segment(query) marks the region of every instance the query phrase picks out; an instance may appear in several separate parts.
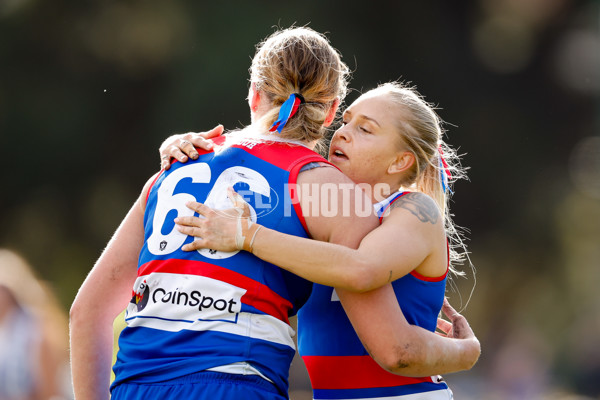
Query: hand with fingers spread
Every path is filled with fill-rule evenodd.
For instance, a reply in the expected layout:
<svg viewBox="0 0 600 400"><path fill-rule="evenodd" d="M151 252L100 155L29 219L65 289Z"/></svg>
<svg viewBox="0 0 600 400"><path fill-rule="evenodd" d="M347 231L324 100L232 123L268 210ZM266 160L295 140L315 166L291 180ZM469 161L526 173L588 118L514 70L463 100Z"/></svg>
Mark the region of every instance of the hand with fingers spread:
<svg viewBox="0 0 600 400"><path fill-rule="evenodd" d="M224 129L222 125L218 126L209 131L197 133L191 132L184 134L178 134L168 137L160 146L159 151L161 158L161 169L169 170L172 158L182 162L188 161L188 158L195 159L199 156L196 147L206 150L212 150L213 144L209 139L222 135Z"/></svg>
<svg viewBox="0 0 600 400"><path fill-rule="evenodd" d="M188 207L203 217L179 217L175 219L178 230L184 234L196 237L195 241L182 247L183 251L191 251L206 248L228 252L240 250L252 251L252 244L261 225L253 223L250 217L250 207L239 194L235 192L232 188L228 188L228 197L235 207L225 210L215 210L201 203L191 202L185 203Z"/></svg>
<svg viewBox="0 0 600 400"><path fill-rule="evenodd" d="M451 321L447 321L441 318L438 318L437 327L441 332L437 332L439 335L450 338L459 339L463 339L463 343L465 344L465 349L466 359L471 362L467 369L470 369L477 361L481 352L481 346L466 318L456 311L445 297L441 312Z"/></svg>

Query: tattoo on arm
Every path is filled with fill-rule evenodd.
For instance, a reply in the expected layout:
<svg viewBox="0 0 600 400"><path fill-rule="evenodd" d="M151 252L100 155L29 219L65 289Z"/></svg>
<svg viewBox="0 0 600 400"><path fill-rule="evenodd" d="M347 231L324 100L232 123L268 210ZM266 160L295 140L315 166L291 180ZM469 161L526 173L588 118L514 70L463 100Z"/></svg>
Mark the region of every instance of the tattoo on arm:
<svg viewBox="0 0 600 400"><path fill-rule="evenodd" d="M427 196L420 193L407 193L396 200L390 207L390 211L395 208L399 207L407 210L417 217L421 222L435 224L437 223L440 214L437 206L433 200Z"/></svg>

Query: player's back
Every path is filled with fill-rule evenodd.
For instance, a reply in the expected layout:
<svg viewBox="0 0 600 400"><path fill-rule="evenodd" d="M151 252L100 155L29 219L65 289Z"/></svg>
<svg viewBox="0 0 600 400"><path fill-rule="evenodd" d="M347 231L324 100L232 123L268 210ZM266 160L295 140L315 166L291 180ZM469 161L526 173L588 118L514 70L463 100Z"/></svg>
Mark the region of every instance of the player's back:
<svg viewBox="0 0 600 400"><path fill-rule="evenodd" d="M252 371L274 382L282 391L287 389L287 375L295 350L292 338L294 334L288 320L309 297L312 284L246 252L225 253L208 249L190 252L181 251L181 246L194 240L174 229L174 217L194 214L184 205L188 201L198 201L217 209L231 208L231 204L226 195L227 188L233 186L251 206L252 218L265 226L298 236L307 236L301 215L289 189L302 166L312 161L324 161L319 155L302 146L239 138L218 138L214 151L202 153L198 159L185 164L174 163L169 170L160 174L149 191L144 219L146 239L139 258L138 275L125 318L127 325L119 337L119 352L115 366L115 386L124 381L155 382L209 369L231 373L247 373L247 367L241 372L239 363L247 363Z"/></svg>

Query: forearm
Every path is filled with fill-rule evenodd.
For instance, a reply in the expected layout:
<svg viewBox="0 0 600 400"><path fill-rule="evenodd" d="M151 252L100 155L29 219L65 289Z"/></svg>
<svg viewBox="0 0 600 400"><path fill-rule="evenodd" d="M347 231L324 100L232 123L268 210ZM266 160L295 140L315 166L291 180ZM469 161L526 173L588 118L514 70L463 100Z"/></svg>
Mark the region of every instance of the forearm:
<svg viewBox="0 0 600 400"><path fill-rule="evenodd" d="M464 339L456 339L443 337L417 326L409 326L407 334L402 337L396 337L394 341L393 350L377 354L373 352L372 356L382 367L390 372L400 375L417 377L451 373L470 369L478 359L479 353L479 343L476 338Z"/></svg>
<svg viewBox="0 0 600 400"><path fill-rule="evenodd" d="M84 310L80 308L74 307L71 313L70 333L71 363L74 393L77 400L109 400L109 387L113 342L112 323L106 318L100 319L90 310Z"/></svg>
<svg viewBox="0 0 600 400"><path fill-rule="evenodd" d="M306 279L323 285L339 287L354 292L359 292L371 289L371 283L373 276L367 257L359 250L351 249L345 246L289 235L263 227L257 232L253 245L252 253L260 258Z"/></svg>
<svg viewBox="0 0 600 400"><path fill-rule="evenodd" d="M143 243L143 212L137 201L129 212L111 240L98 261L84 281L71 307L70 317L71 365L74 390L77 400L109 399L109 386L113 347L113 320L126 306L131 297L131 289L137 276L137 259Z"/></svg>
<svg viewBox="0 0 600 400"><path fill-rule="evenodd" d="M408 324L399 306L391 285L386 285L376 290L359 294L337 289L336 290L344 308L353 326L361 341L369 353L378 363L381 367L393 373L405 376L426 376L461 371L470 368L477 360L479 353L479 344L475 338L465 339L454 339L443 337L419 327Z"/></svg>
<svg viewBox="0 0 600 400"><path fill-rule="evenodd" d="M130 298L131 288L136 277L135 261L126 257L118 248L123 245L123 241L117 242L113 240L97 264L84 282L70 310L70 327L71 366L74 392L77 400L105 400L109 398L109 387L113 348L113 322L116 317L126 306ZM122 258L124 264L117 262L115 258Z"/></svg>

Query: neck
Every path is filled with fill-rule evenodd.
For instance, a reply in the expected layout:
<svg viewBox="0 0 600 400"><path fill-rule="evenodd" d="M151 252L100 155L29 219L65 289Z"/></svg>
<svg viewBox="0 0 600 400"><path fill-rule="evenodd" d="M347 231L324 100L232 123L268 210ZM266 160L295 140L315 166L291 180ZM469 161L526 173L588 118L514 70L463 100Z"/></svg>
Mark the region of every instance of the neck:
<svg viewBox="0 0 600 400"><path fill-rule="evenodd" d="M258 124L253 123L245 129L241 131L245 137L278 142L281 142L299 145L306 147L312 150L316 147L317 141L310 141L312 142L298 140L288 139L284 137L277 132L271 132L267 130L262 126Z"/></svg>

